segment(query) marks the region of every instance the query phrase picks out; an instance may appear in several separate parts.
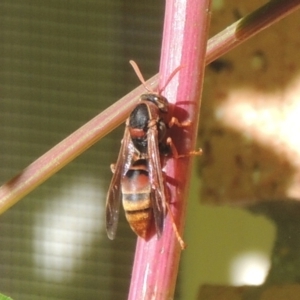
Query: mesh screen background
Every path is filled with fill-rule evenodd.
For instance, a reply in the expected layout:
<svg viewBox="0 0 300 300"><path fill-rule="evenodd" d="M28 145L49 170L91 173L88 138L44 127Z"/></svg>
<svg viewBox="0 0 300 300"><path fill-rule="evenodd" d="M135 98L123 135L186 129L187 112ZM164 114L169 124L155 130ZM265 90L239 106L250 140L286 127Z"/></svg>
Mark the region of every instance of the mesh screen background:
<svg viewBox="0 0 300 300"><path fill-rule="evenodd" d="M164 5L164 1L123 1L97 0L93 1L29 0L1 0L0 5L0 153L0 179L2 184L41 155L138 84L138 80L128 63L130 58L138 62L146 79L156 73L158 68ZM109 166L116 159L123 132L123 127L113 132L63 169L0 217L0 291L16 299L126 299L128 290L136 237L129 229L122 214L116 240L112 242L107 238L104 228L104 215L105 197L111 176Z"/></svg>

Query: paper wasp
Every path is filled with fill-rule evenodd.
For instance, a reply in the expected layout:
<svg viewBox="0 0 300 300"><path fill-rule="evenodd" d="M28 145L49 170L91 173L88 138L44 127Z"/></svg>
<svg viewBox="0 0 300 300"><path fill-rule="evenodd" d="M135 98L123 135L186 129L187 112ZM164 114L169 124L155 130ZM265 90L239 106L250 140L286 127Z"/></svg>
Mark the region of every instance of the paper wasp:
<svg viewBox="0 0 300 300"><path fill-rule="evenodd" d="M168 210L170 212L175 233L182 247L184 248L184 243L179 234L168 204L167 194L161 162L161 156L171 150L178 157L177 152L173 146L171 140L166 134L168 127L175 123L179 126L183 126L173 117L168 123L168 108L169 104L166 98L158 93L150 92L140 96L139 102L133 110L126 122L125 132L116 164L112 166L113 176L108 191L106 203L106 229L109 238L114 240L117 228L120 203L122 199L126 217L131 227L136 234L142 238L147 239L150 228L154 222L156 233L159 238L163 232L164 218ZM148 91L144 80L136 64L130 61L137 75Z"/></svg>

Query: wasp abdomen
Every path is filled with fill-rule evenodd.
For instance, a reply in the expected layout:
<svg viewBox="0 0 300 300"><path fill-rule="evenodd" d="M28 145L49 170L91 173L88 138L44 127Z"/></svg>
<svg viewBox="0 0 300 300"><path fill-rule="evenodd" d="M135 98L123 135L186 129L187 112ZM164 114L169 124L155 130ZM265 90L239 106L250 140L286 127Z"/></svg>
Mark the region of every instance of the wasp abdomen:
<svg viewBox="0 0 300 300"><path fill-rule="evenodd" d="M131 167L122 180L121 184L122 188L122 199L123 205L125 212L126 217L133 231L138 235L144 238L147 236L147 233L152 220L151 194L151 187L149 179L148 169L146 160L142 159L135 162Z"/></svg>

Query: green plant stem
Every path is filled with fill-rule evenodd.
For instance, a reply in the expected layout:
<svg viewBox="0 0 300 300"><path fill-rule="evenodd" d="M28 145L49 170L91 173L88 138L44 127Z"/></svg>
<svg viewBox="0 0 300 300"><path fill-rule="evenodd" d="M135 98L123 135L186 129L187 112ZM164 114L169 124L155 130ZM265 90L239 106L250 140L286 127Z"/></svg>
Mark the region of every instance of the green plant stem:
<svg viewBox="0 0 300 300"><path fill-rule="evenodd" d="M141 86L124 97L103 112L87 123L35 161L13 178L0 187L0 214L4 212L12 206L63 167L123 122L129 114L135 104L140 94L144 92L144 87ZM300 7L299 0L278 0L271 1L254 12L238 21L209 40L206 55L206 64L208 64L267 27L280 20ZM156 75L146 82L155 89L158 82L158 75Z"/></svg>
<svg viewBox="0 0 300 300"><path fill-rule="evenodd" d="M273 24L279 21L288 15L300 8L300 4L299 0L274 0L267 3L248 15L242 18L225 29L210 39L208 43L206 58L206 64L210 63L219 57L226 53Z"/></svg>

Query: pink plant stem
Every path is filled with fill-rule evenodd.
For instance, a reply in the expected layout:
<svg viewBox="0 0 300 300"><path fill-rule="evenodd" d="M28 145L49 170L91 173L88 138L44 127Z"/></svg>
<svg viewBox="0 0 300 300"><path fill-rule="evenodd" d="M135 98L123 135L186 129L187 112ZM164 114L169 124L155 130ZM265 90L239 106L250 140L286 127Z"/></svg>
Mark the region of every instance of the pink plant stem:
<svg viewBox="0 0 300 300"><path fill-rule="evenodd" d="M205 61L207 35L210 13L210 0L166 0L166 6L159 81L160 88L164 85L170 75L178 66L182 67L168 85L163 93L171 103L177 105L172 115L182 121L190 120L193 124L186 130L176 128L172 137L179 153L186 153L195 148L200 102ZM138 239L129 296L129 300L142 299L173 299L181 249L172 226L169 212L166 217L164 229L162 237L158 240L155 234L149 241ZM187 197L191 168L191 157L176 159L168 159L165 170L168 177L172 178L175 184L169 184L171 195L171 208L177 226L181 233L183 229Z"/></svg>

